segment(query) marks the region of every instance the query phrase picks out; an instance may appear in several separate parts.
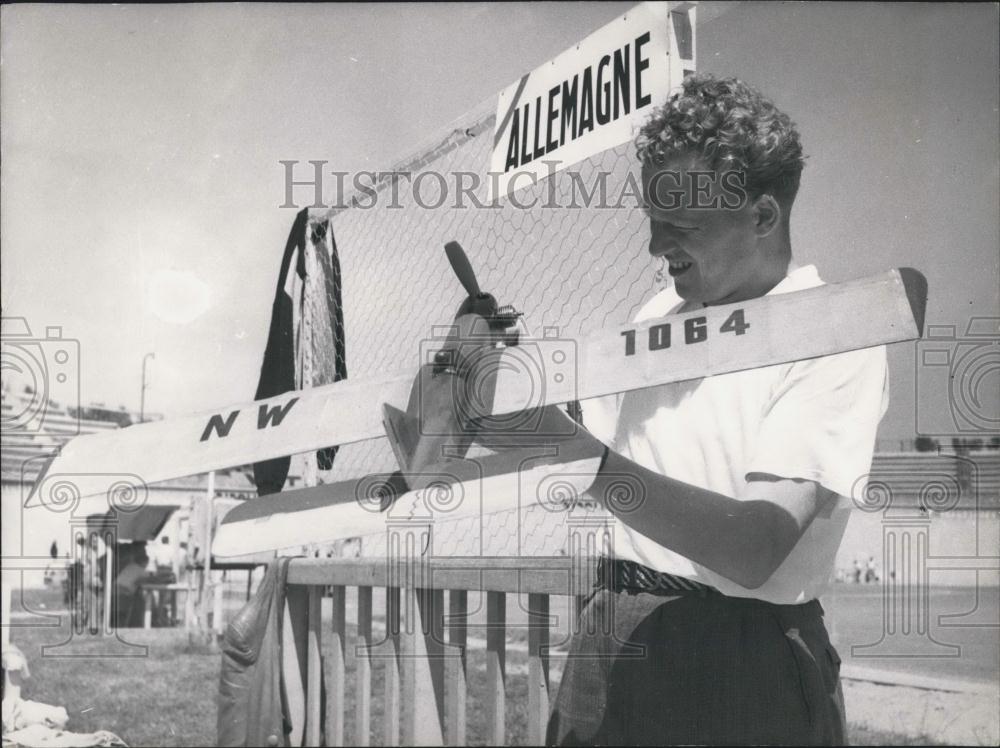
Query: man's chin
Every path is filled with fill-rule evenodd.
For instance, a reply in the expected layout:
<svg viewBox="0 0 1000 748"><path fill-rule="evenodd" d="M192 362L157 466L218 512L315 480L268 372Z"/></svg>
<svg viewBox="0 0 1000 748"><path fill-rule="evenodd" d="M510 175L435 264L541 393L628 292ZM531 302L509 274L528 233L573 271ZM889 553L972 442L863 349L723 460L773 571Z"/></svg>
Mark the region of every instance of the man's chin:
<svg viewBox="0 0 1000 748"><path fill-rule="evenodd" d="M694 277L688 277L693 275L693 268L680 275L673 278L675 292L684 300L688 302L697 303L703 302L704 290Z"/></svg>

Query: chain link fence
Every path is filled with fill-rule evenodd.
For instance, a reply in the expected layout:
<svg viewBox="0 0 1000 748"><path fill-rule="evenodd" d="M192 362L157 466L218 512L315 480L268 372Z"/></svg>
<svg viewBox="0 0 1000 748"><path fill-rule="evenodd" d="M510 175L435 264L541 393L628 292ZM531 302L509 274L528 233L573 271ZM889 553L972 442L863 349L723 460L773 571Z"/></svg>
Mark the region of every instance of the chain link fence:
<svg viewBox="0 0 1000 748"><path fill-rule="evenodd" d="M488 169L495 118L484 105L412 156L393 167L373 191L330 199L337 207L310 215L311 221L331 220L341 264L348 378L368 377L418 366L422 341L433 341L436 327L448 325L465 294L449 265L443 249L445 242L456 239L466 250L483 290L524 312L529 331L571 340L630 320L642 303L658 290L654 262L647 251L648 229L641 206L637 162L629 142L516 192L513 199L490 202ZM435 524L434 555L557 555L564 551L566 514L537 506ZM318 472L319 481L327 483L397 468L388 440L378 439L342 447L331 470ZM373 536L347 546L368 555L384 552L384 536Z"/></svg>

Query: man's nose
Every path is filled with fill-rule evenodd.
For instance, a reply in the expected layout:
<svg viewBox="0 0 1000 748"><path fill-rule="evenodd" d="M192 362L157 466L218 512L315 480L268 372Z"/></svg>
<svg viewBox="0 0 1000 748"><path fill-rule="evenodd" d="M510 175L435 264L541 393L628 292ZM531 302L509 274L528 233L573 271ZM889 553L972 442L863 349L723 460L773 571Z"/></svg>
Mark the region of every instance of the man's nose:
<svg viewBox="0 0 1000 748"><path fill-rule="evenodd" d="M657 226L657 223L651 223L651 233L649 245L650 254L656 255L666 253L676 248L676 241L665 228Z"/></svg>

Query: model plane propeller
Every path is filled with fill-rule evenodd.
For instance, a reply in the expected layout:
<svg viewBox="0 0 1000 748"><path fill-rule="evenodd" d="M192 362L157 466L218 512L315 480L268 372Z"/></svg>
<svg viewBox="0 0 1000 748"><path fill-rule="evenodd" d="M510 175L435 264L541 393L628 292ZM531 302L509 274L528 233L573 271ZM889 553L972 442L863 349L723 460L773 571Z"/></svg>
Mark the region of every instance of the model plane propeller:
<svg viewBox="0 0 1000 748"><path fill-rule="evenodd" d="M512 329L523 314L510 305L499 306L493 294L482 291L467 255L458 242L452 241L445 245L445 251L452 268L467 294L456 312L451 330L441 349L435 352L432 361L421 366L414 380L405 412L386 402L382 406L385 431L409 488L424 486L427 469L448 459L464 457L480 428L492 415L497 368L503 349L517 345L519 339L518 330Z"/></svg>

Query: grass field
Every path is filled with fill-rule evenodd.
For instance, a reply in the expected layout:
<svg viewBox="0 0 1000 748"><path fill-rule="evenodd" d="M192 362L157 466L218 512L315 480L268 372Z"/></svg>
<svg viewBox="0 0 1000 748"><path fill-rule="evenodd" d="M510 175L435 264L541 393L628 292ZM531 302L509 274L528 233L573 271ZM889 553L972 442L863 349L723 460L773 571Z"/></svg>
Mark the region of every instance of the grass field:
<svg viewBox="0 0 1000 748"><path fill-rule="evenodd" d="M147 657L78 659L40 658L40 645L62 641L68 634L65 628L20 629L14 638L31 660L32 676L24 688L24 697L65 706L70 714L69 729L80 732L110 730L133 746L201 746L214 744L216 733L216 693L219 675L219 655L203 647L191 647L183 631L167 629L126 632L125 639L149 647ZM508 745L526 744L526 664L524 654L514 651L508 655L508 673L506 731ZM485 716L479 695L485 692L485 654L480 648L469 652L470 683L468 744L484 745ZM863 745L915 745L913 739L895 734L851 728L851 743ZM376 666L373 675L372 745L380 744L382 670ZM353 693L347 689L346 736L354 736ZM348 680L353 672L353 661L347 661ZM86 644L77 649L80 654L88 648Z"/></svg>
<svg viewBox="0 0 1000 748"><path fill-rule="evenodd" d="M32 675L25 688L25 697L65 706L70 714L70 728L77 731L112 730L132 745L206 745L214 743L219 655L206 647L191 646L182 629L127 630L121 633L124 640L149 647L147 656L136 658L101 657L77 659L41 655L41 646L66 641L70 635L65 625L56 627L23 627L12 630L12 638L30 659ZM882 630L881 599L878 588L843 585L824 601L827 617L845 661L873 667L900 668L911 672L996 681L999 652L997 629L936 627L932 632L939 641L961 642L960 656L945 658L910 657L889 659L851 657L851 645L877 641ZM517 625L523 617L514 600L508 605L512 644L508 656L507 743L517 745L526 741L526 657L523 646L525 631ZM484 716L479 695L485 692L485 656L481 645L470 642L469 743L483 745ZM971 590L936 590L931 599L932 616L967 611L975 598ZM851 739L854 744L923 744L927 740L852 726ZM57 595L47 591L26 600L29 607L49 613L60 606ZM376 666L373 675L373 725L380 725L382 668ZM979 602L996 622L997 596L995 588L980 596ZM95 644L75 639L73 653L93 652ZM553 656L553 681L559 681L561 657ZM346 734L353 735L352 713L348 708ZM347 663L349 679L354 665L350 655ZM373 731L373 744L381 743L380 736ZM469 637L478 637L473 626ZM348 707L353 696L348 688Z"/></svg>
<svg viewBox="0 0 1000 748"><path fill-rule="evenodd" d="M892 641L886 634L886 621L892 619L891 613L883 613L882 585L837 584L822 600L831 637L845 663L928 676L996 683L1000 680L1000 590L996 587L938 587L930 589L926 633L921 635L916 628ZM882 647L865 647L881 640Z"/></svg>

